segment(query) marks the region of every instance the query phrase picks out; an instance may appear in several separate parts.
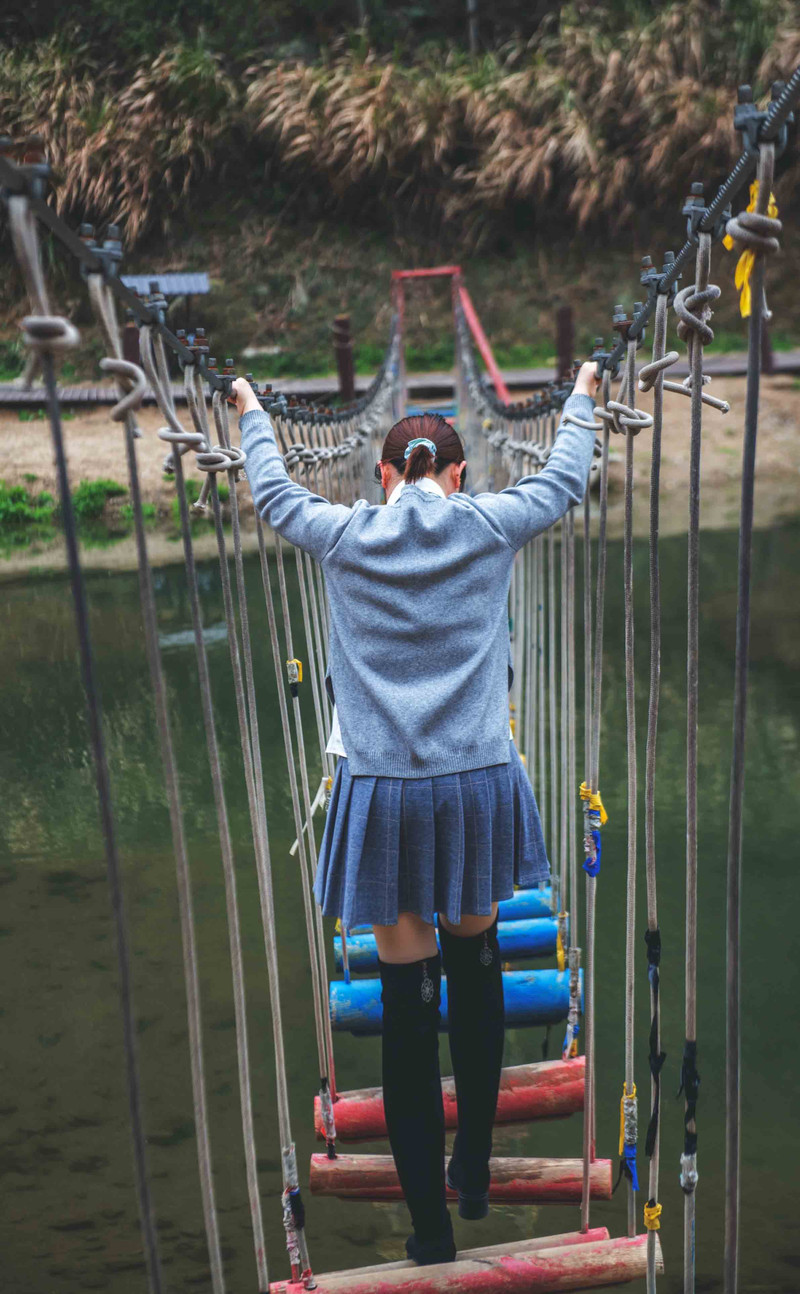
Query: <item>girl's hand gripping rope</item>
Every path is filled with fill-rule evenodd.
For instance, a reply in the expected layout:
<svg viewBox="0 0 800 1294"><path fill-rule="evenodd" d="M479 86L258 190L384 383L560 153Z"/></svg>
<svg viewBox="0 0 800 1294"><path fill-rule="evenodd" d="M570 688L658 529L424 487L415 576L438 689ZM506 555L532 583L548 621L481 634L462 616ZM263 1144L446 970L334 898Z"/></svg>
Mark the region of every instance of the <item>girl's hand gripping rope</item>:
<svg viewBox="0 0 800 1294"><path fill-rule="evenodd" d="M236 404L237 415L240 419L244 414L254 410L261 410L261 405L250 383L244 377L239 377L231 384L231 394Z"/></svg>

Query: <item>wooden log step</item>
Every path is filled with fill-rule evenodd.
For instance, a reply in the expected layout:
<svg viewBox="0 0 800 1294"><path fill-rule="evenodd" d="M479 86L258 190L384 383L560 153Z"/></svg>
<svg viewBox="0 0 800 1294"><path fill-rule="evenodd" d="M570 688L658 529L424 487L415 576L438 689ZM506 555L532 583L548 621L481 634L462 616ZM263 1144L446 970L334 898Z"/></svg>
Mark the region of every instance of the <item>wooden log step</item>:
<svg viewBox="0 0 800 1294"><path fill-rule="evenodd" d="M533 1237L525 1240L512 1242L514 1255L519 1256L545 1249L553 1249L584 1244L591 1244L610 1239L607 1227L598 1227L582 1232L578 1231L547 1236ZM380 1274L391 1271L412 1270L420 1270L411 1260L405 1259L399 1261L333 1273L338 1277L349 1275L365 1276L370 1273ZM483 1260L495 1257L507 1256L510 1250L507 1243L458 1251L456 1261Z"/></svg>
<svg viewBox="0 0 800 1294"><path fill-rule="evenodd" d="M564 1117L584 1110L585 1057L579 1056L569 1060L556 1060L504 1068L502 1071L495 1124L509 1124ZM339 1093L334 1106L337 1140L352 1142L385 1137L387 1133L381 1087ZM446 1127L452 1129L457 1128L457 1111L453 1078L444 1078L442 1085ZM318 1140L325 1140L318 1096L314 1108L315 1129Z"/></svg>
<svg viewBox="0 0 800 1294"><path fill-rule="evenodd" d="M552 888L548 886L517 890L510 899L501 901L498 906L498 918L501 923L507 920L530 919L552 916ZM351 934L371 933L371 926L352 927Z"/></svg>
<svg viewBox="0 0 800 1294"><path fill-rule="evenodd" d="M535 957L554 954L557 946L558 922L552 916L505 921L498 924L498 939L502 961L525 960ZM376 943L373 933L350 933L347 938L348 961L350 970L356 972L376 971L378 964L378 956ZM342 971L343 967L341 935L334 936L334 954L336 970Z"/></svg>
<svg viewBox="0 0 800 1294"><path fill-rule="evenodd" d="M552 1024L566 1019L569 1005L569 972L551 969L503 971L505 1010L505 1024L507 1028ZM349 1031L358 1035L380 1034L382 1026L381 983L379 978L330 981L329 999L332 1028L338 1031ZM440 1029L447 1028L447 992L446 977L442 977Z"/></svg>
<svg viewBox="0 0 800 1294"><path fill-rule="evenodd" d="M566 1203L579 1202L582 1194L582 1160L511 1157L497 1157L490 1161L491 1180L489 1201L509 1204ZM399 1200L403 1198L393 1158L389 1155L338 1155L332 1160L324 1154L312 1154L310 1171L310 1189L312 1194L375 1201ZM590 1181L591 1196L595 1199L610 1199L612 1188L612 1162L598 1159L591 1164ZM456 1200L456 1193L448 1190L448 1199Z"/></svg>
<svg viewBox="0 0 800 1294"><path fill-rule="evenodd" d="M589 1243L538 1249L525 1248L526 1242L465 1252L455 1263L424 1267L389 1264L384 1266L315 1275L318 1294L394 1294L397 1290L410 1294L556 1294L561 1292L594 1289L645 1278L647 1263L647 1235L629 1238L602 1239ZM303 1287L288 1280L270 1282L270 1294L301 1294ZM663 1260L659 1239L655 1236L657 1273L663 1273Z"/></svg>
<svg viewBox="0 0 800 1294"><path fill-rule="evenodd" d="M498 906L498 917L500 923L511 920L530 919L552 916L552 891L551 886L517 890L510 899L501 901Z"/></svg>

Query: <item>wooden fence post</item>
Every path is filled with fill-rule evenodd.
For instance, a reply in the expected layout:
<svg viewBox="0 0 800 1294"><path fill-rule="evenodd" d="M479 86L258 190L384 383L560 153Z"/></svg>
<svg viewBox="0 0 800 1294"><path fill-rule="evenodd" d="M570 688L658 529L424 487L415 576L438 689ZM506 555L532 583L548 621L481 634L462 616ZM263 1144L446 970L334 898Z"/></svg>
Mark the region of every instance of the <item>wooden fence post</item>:
<svg viewBox="0 0 800 1294"><path fill-rule="evenodd" d="M333 337L338 376L340 397L344 403L351 403L355 397L355 385L354 362L350 322L350 316L346 314L340 314L334 319L333 328Z"/></svg>

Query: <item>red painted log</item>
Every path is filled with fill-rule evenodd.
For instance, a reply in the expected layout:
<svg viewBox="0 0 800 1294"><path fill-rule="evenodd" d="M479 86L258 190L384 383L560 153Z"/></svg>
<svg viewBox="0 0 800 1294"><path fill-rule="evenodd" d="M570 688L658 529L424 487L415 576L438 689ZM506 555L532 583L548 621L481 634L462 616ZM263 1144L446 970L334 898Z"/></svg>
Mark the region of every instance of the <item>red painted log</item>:
<svg viewBox="0 0 800 1294"><path fill-rule="evenodd" d="M583 1110L585 1062L583 1055L570 1060L557 1060L505 1068L502 1072L495 1124L504 1124L565 1117ZM387 1136L381 1088L376 1087L340 1093L334 1105L337 1139L348 1142L379 1138ZM457 1128L457 1112L453 1078L445 1078L442 1083L446 1128ZM317 1140L325 1140L318 1096L315 1100L314 1120Z"/></svg>
<svg viewBox="0 0 800 1294"><path fill-rule="evenodd" d="M455 1263L421 1267L390 1264L382 1268L373 1267L316 1275L318 1294L455 1294L549 1294L602 1287L644 1278L646 1270L647 1236L643 1235L632 1238L603 1239L590 1243L539 1249L526 1248L527 1241L519 1245L497 1246L460 1255ZM270 1283L270 1294L301 1294L303 1286L288 1280ZM657 1272L663 1272L663 1260L659 1240L656 1236Z"/></svg>
<svg viewBox="0 0 800 1294"><path fill-rule="evenodd" d="M500 1157L490 1160L491 1180L489 1199L497 1203L568 1203L580 1201L582 1193L582 1161L578 1159L562 1159ZM315 1154L311 1156L310 1189L312 1194L378 1201L399 1200L403 1198L392 1155L338 1155L333 1161L323 1154ZM592 1199L610 1199L612 1187L612 1161L599 1159L592 1162L590 1179ZM456 1193L448 1191L448 1198L456 1200Z"/></svg>
<svg viewBox="0 0 800 1294"><path fill-rule="evenodd" d="M572 1232L531 1238L512 1242L514 1255L535 1252L539 1250L594 1243L609 1239L609 1233L606 1227L591 1228L586 1232ZM338 1277L346 1275L362 1277L370 1273L382 1274L390 1271L411 1270L418 1269L416 1264L409 1259L334 1273ZM488 1258L507 1256L509 1252L509 1243L458 1251L457 1261L479 1260Z"/></svg>

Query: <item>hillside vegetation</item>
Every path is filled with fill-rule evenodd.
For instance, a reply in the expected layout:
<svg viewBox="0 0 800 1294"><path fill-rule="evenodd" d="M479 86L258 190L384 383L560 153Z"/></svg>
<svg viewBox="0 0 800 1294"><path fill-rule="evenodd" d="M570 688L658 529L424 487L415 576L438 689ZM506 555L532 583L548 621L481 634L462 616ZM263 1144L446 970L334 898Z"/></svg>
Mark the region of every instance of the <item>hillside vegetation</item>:
<svg viewBox="0 0 800 1294"><path fill-rule="evenodd" d="M473 56L450 40L382 51L369 26L305 55L278 56L270 45L220 48L219 24L211 24L176 42L174 24L164 29L173 42L145 55L131 18L132 39L125 51L113 38L99 43L91 15L112 13L111 5L91 0L81 26L62 21L56 33L0 47L0 123L10 135L41 134L59 175L59 210L75 218L122 222L129 244L192 219L193 208L222 185L266 210L340 216L395 228L413 225L425 236L454 226L465 245L489 244L510 229L525 237L538 228L621 229L640 211L660 213L673 208L698 177L712 185L740 151L731 124L737 81L750 80L760 94L800 60L797 6L790 0L690 0L664 5L624 3L541 6L537 29ZM797 187L800 165L794 148L783 171L783 197ZM141 0L127 0L131 15L154 7ZM258 28L243 21L242 32L256 39ZM62 20L80 12L69 4L61 8ZM273 15L282 6L249 6ZM318 13L335 12L337 5L316 5ZM309 6L297 6L299 29Z"/></svg>

